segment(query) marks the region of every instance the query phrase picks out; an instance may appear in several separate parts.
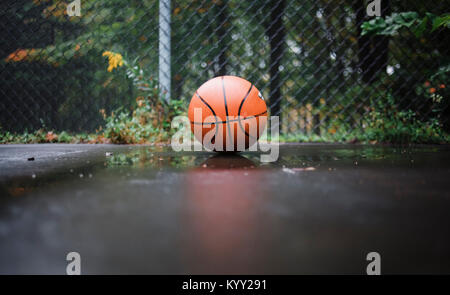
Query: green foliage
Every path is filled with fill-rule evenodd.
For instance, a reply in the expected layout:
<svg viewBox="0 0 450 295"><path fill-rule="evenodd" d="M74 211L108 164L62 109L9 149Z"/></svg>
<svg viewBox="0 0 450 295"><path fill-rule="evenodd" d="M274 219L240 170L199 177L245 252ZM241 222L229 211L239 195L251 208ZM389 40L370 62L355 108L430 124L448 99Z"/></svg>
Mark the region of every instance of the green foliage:
<svg viewBox="0 0 450 295"><path fill-rule="evenodd" d="M254 83L266 98L270 98L270 49L267 31L271 24L270 16L273 9L273 1L266 0L244 1L194 1L180 0L172 3L172 99L168 103L161 101L157 81L151 78L158 66L158 0L82 0L82 17L67 17L64 12L68 2L63 0L43 1L21 0L7 8L5 18L18 18L10 27L27 26L34 23L28 33L10 34L6 31L4 44L16 44L12 47L6 46L1 56L6 56L16 49L28 47L31 61L8 63L2 79L6 87L12 89L17 100L9 105L33 110L34 117L43 118L48 125L59 130L95 130L101 123L103 127L98 134L79 141L130 143L164 141L170 138L170 117L183 112L192 94L202 82L218 74L220 53L225 52L227 73L241 76ZM282 106L289 110L312 106L313 124L320 126L307 134L282 135L286 140L346 142L356 139L366 140L361 123L372 107L367 98L376 101L380 97L387 97L386 88L398 95L397 101L406 105L419 100L420 106L411 109L424 112L414 117L444 118L443 110L448 108L448 87L440 88L448 79L448 67L436 68L449 61L445 38L433 37L444 32L443 28L449 26L449 14L442 10L441 5L430 6L425 3L391 2L392 11L417 10L375 19L363 25L363 34L395 35L390 41L388 65L395 67L395 73L379 85L380 74L369 84L361 83L359 47L360 37L356 26L358 6L365 7L364 1L334 0L287 1L284 16L284 28L287 33L280 75L283 95ZM114 70L114 75L106 71L101 53L108 49L128 54L124 58L131 62L129 67ZM42 133L34 135L2 135L3 142L17 141L46 142ZM60 142L71 142L71 134L54 133ZM414 34L395 34L403 28L408 28L424 40L414 40ZM38 98L44 94L43 100L30 105L29 97ZM380 110L375 120L387 115ZM224 36L219 34L221 24L225 30ZM376 45L371 51L383 53ZM219 16L224 12L228 13L222 21ZM427 32L434 32L432 38L427 38ZM423 85L427 78L431 86ZM382 125L374 125L374 132ZM53 116L53 107L59 112ZM104 119L98 114L101 108ZM322 97L327 103L319 103Z"/></svg>
<svg viewBox="0 0 450 295"><path fill-rule="evenodd" d="M439 68L439 69L429 78L433 80L437 78L444 79L449 78L450 70L450 64L446 65L445 65ZM448 82L448 79L447 80Z"/></svg>
<svg viewBox="0 0 450 295"><path fill-rule="evenodd" d="M123 64L126 68L126 75L128 79L132 80L133 84L141 95L137 97L135 109L130 111L119 108L109 116L103 113L104 118L106 123L103 135L113 143L149 143L154 142L169 141L172 132L170 127L170 123L173 117L180 115L185 111L186 107L185 102L180 100L165 100L160 93L158 82L137 63L136 59L130 63L124 60Z"/></svg>
<svg viewBox="0 0 450 295"><path fill-rule="evenodd" d="M362 24L362 35L371 34L392 36L397 35L402 28L408 28L414 35L416 39L420 38L420 44L423 45L423 49L414 48L414 50L409 53L411 47L408 43L406 47L396 54L407 55L416 59L416 63L423 63L426 62L423 58L425 52L433 52L431 58L436 60L441 66L437 69L425 68L423 74L426 77L430 77L426 80L416 81L414 87L418 99L422 99L422 113L427 113L428 122L431 129L439 127L438 121L445 122L445 112L450 106L449 96L447 84L449 80L450 66L448 56L448 46L443 44L436 46L427 35L430 35L439 28L450 28L450 13L445 13L439 16L429 12L424 13L422 17L416 12L393 13L393 14L384 18L378 17ZM415 63L404 63L401 65L409 67L401 70L403 73L403 83L408 80L411 71L417 68L409 66ZM414 119L407 116L407 114L399 113L399 116L403 116L406 121L414 122ZM441 30L441 32L435 32L441 34L445 31ZM438 43L435 39L434 43Z"/></svg>
<svg viewBox="0 0 450 295"><path fill-rule="evenodd" d="M137 105L133 111L128 111L121 108L104 117L106 123L103 133L104 137L114 143L132 144L136 143L145 144L143 143L168 142L172 133L170 126L171 118L178 115L181 115L184 109L182 101L171 101L165 106L161 104L151 104L149 99L138 97Z"/></svg>
<svg viewBox="0 0 450 295"><path fill-rule="evenodd" d="M123 112L118 109L118 114L113 113L109 116L105 118L106 124L104 133L106 138L108 138L114 143L144 143L149 140L155 140L154 136L160 132L150 124L141 124L139 117L135 116L135 114L131 115L127 112Z"/></svg>
<svg viewBox="0 0 450 295"><path fill-rule="evenodd" d="M47 131L43 129L40 129L33 132L24 131L23 133L13 133L8 131L4 131L0 130L0 144L22 144L45 143L94 143L98 142L96 135L83 133L77 134L70 134L65 131L58 133L51 131Z"/></svg>
<svg viewBox="0 0 450 295"><path fill-rule="evenodd" d="M371 34L393 36L402 28L408 28L412 30L417 37L421 37L427 30L430 26L429 32L433 32L440 27L450 27L450 14L448 13L438 16L428 12L421 18L417 12L402 12L400 13L394 13L386 18L378 17L366 22L361 25L362 31L362 35Z"/></svg>
<svg viewBox="0 0 450 295"><path fill-rule="evenodd" d="M450 65L440 67L427 81L422 84L416 86L415 90L416 94L424 97L428 99L431 104L430 110L432 114L436 117L441 117L445 116L444 112L450 105L450 100L448 99L450 95L448 85L446 85L450 79Z"/></svg>
<svg viewBox="0 0 450 295"><path fill-rule="evenodd" d="M16 134L8 132L0 132L0 143L46 143L50 142L81 143L121 143L126 144L163 142L168 142L172 134L170 123L173 117L184 114L186 109L186 102L181 100L163 99L158 88L158 82L137 63L137 59L130 63L123 59L123 64L126 69L126 77L131 80L140 95L137 98L132 110L128 110L121 106L108 116L103 108L100 112L105 120L105 127L94 134L86 135L88 134L71 135L64 131L60 133L55 133L52 131L45 132L46 128L44 122L40 122L44 127L32 133L25 132L21 134ZM119 55L115 54L116 59L120 55ZM117 71L119 74L124 72Z"/></svg>
<svg viewBox="0 0 450 295"><path fill-rule="evenodd" d="M442 129L437 119L433 118L426 121L422 121L417 117L416 113L411 110L400 110L392 95L388 92L387 97L378 100L372 103L373 107L369 113L362 121L362 133L357 135L357 139L366 142L399 143L440 143L449 141L449 137Z"/></svg>
<svg viewBox="0 0 450 295"><path fill-rule="evenodd" d="M329 116L333 119L321 123L329 129L324 129L318 134L308 133L280 134L280 141L289 142L351 142L374 143L446 143L450 142L450 136L442 130L442 126L437 118L433 118L426 120L419 119L416 113L409 109L402 111L389 91L385 91L384 96L375 96L370 99L367 113L356 115L354 119L357 125L350 124L346 118L338 115L339 113L339 108L322 106L319 112L338 112Z"/></svg>

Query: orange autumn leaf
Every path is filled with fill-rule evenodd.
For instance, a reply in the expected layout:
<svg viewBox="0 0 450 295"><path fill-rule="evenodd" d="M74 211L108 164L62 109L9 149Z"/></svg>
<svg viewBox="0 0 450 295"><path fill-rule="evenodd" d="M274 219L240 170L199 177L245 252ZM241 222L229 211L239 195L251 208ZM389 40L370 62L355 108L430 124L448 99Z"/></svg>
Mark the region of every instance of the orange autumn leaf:
<svg viewBox="0 0 450 295"><path fill-rule="evenodd" d="M57 139L57 135L50 131L50 133L49 131L46 135L46 140L50 142L55 141Z"/></svg>
<svg viewBox="0 0 450 295"><path fill-rule="evenodd" d="M20 48L11 53L5 58L5 62L11 62L30 61L37 60L38 58L39 48L38 50L33 48L29 49L26 49Z"/></svg>
<svg viewBox="0 0 450 295"><path fill-rule="evenodd" d="M20 61L25 60L28 55L28 50L26 49L17 49L17 50L8 55L8 57L4 60L7 62L11 62L9 61L16 62Z"/></svg>

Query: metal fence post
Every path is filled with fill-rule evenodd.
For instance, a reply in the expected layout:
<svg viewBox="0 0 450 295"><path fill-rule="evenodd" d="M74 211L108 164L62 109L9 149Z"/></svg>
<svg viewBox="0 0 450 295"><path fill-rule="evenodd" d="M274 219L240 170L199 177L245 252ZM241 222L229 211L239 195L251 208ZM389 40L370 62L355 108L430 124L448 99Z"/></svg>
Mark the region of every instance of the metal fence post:
<svg viewBox="0 0 450 295"><path fill-rule="evenodd" d="M171 15L170 0L159 0L159 84L161 92L160 96L168 102L170 98L171 80L171 70L170 59L171 61L170 50L171 46L170 41L170 19Z"/></svg>

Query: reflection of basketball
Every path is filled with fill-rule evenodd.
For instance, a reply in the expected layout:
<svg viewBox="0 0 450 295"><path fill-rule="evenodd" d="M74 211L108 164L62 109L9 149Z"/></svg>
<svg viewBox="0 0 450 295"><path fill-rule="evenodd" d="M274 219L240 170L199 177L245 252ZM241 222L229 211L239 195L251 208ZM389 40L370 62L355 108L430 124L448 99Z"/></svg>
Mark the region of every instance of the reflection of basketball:
<svg viewBox="0 0 450 295"><path fill-rule="evenodd" d="M267 265L267 259L260 259L272 250L267 240L266 231L262 229L267 220L261 220L261 215L266 216L266 205L272 201L268 192L261 183L268 180L268 169L257 169L252 161L236 154L216 154L202 163L197 167L187 170L184 180L183 196L180 200L182 209L178 217L183 225L183 230L179 236L180 242L183 246L180 250L180 254L190 273L196 274L211 273L231 274L237 271L244 274L265 271L271 272ZM251 249L252 255L248 256L248 251L240 251L243 249Z"/></svg>
<svg viewBox="0 0 450 295"><path fill-rule="evenodd" d="M219 170L221 169L225 170L234 169L240 169L255 168L255 163L248 159L242 156L234 154L219 154L209 158L204 162L202 164L200 169L206 169L204 168L211 169Z"/></svg>
<svg viewBox="0 0 450 295"><path fill-rule="evenodd" d="M189 105L188 116L191 123L191 128L196 138L208 148L218 151L241 151L246 149L257 141L266 126L267 114L267 107L261 94L255 86L246 80L235 76L220 76L212 79L203 84L194 94ZM199 112L201 109L201 117Z"/></svg>

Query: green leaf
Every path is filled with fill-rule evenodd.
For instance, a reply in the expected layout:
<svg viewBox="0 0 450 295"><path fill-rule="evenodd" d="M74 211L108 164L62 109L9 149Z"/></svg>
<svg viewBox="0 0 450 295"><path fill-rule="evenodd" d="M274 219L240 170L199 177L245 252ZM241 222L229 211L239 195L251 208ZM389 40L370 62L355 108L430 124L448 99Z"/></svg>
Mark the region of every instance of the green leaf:
<svg viewBox="0 0 450 295"><path fill-rule="evenodd" d="M428 16L427 16L422 19L422 20L419 24L419 25L414 28L413 29L414 35L415 33L416 38L421 38L426 28L428 21Z"/></svg>
<svg viewBox="0 0 450 295"><path fill-rule="evenodd" d="M432 24L432 28L431 32L435 31L437 29L442 26L450 26L450 14L445 14L445 15L434 18Z"/></svg>

